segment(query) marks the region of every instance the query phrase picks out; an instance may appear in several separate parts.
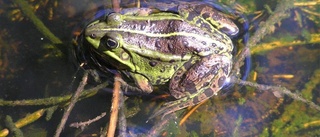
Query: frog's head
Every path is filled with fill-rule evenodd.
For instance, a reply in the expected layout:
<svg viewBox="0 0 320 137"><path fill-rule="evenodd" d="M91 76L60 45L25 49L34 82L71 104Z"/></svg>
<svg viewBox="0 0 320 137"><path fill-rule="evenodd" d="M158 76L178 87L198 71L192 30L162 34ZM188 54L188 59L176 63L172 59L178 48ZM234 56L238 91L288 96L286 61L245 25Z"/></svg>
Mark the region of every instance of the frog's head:
<svg viewBox="0 0 320 137"><path fill-rule="evenodd" d="M106 33L108 33L112 31L120 26L124 20L122 19L122 15L118 13L110 13L106 18L106 19L101 20L97 20L89 24L85 29L85 36L87 40L91 43L96 43L100 41L100 39L106 35Z"/></svg>
<svg viewBox="0 0 320 137"><path fill-rule="evenodd" d="M128 51L124 50L123 46L124 44L123 36L119 32L115 31L114 30L118 28L121 24L122 19L121 18L120 14L116 13L111 13L107 18L106 20L101 20L95 21L88 25L85 30L84 34L85 38L90 44L100 59L98 59L107 62L113 66L114 67L120 70L123 69L130 70L134 70L135 68L132 62Z"/></svg>

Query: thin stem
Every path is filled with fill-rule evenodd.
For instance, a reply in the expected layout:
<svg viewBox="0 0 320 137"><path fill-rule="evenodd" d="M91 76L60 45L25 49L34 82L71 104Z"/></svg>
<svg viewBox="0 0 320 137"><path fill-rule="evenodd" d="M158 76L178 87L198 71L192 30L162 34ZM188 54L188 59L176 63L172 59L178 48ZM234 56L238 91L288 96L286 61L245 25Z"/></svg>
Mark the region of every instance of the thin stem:
<svg viewBox="0 0 320 137"><path fill-rule="evenodd" d="M15 121L15 126L18 128L24 127L25 126L31 123L32 123L37 120L42 116L43 116L43 115L45 111L45 109L41 109L39 110L38 110L33 113L32 113L21 119L16 122ZM9 134L9 130L7 129L2 129L0 132L0 137L3 137L8 135Z"/></svg>
<svg viewBox="0 0 320 137"><path fill-rule="evenodd" d="M71 94L69 95L62 96L56 97L52 97L40 99L21 100L9 101L0 99L0 106L37 106L44 105L46 106L55 105L68 102L71 98L72 96ZM86 90L85 89L82 93L81 91L80 99L86 98L90 97L94 95L99 91L97 90L104 88L109 85L108 82L105 82L93 88Z"/></svg>
<svg viewBox="0 0 320 137"><path fill-rule="evenodd" d="M293 2L290 0L282 0L277 6L275 10L272 15L268 18L266 22L263 23L260 27L249 40L248 44L241 52L237 58L235 65L234 63L234 68L232 74L233 75L238 74L240 68L243 64L245 57L249 56L250 54L250 48L257 46L257 43L260 42L261 39L268 34L272 33L275 24L288 17L288 13L287 13L290 9L294 7Z"/></svg>
<svg viewBox="0 0 320 137"><path fill-rule="evenodd" d="M266 91L270 91L274 93L275 95L279 93L282 94L284 94L294 99L295 100L300 101L309 105L313 108L318 109L316 110L320 111L320 106L317 105L313 102L305 99L297 94L292 93L291 91L284 87L278 86L272 86L260 84L255 83L247 81L245 81L238 79L233 79L235 83L252 87L254 87L260 90Z"/></svg>
<svg viewBox="0 0 320 137"><path fill-rule="evenodd" d="M59 137L62 131L69 116L73 108L85 86L87 84L88 74L89 73L85 72L81 82L76 91L74 95L71 99L70 104L67 109L66 109L58 127L55 134L55 137Z"/></svg>

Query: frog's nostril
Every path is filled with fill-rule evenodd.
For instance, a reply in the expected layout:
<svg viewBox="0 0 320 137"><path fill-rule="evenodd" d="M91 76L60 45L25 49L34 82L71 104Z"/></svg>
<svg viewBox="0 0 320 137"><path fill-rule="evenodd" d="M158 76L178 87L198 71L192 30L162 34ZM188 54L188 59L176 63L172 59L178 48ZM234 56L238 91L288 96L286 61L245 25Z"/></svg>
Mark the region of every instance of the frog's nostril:
<svg viewBox="0 0 320 137"><path fill-rule="evenodd" d="M90 34L90 38L95 39L96 37L96 35L94 34Z"/></svg>

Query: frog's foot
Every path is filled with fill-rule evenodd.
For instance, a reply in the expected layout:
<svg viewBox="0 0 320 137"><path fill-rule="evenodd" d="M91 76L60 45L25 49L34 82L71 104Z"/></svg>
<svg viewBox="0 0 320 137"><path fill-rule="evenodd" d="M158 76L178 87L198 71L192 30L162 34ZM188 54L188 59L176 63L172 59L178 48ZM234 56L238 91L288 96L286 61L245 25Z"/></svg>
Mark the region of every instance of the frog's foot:
<svg viewBox="0 0 320 137"><path fill-rule="evenodd" d="M174 112L189 106L195 105L191 99L189 97L189 101L187 97L183 97L185 98L182 98L178 100L169 102L164 104L164 106L159 110L155 112L150 116L148 120L149 120L157 116L162 115L161 119L163 119L166 115Z"/></svg>
<svg viewBox="0 0 320 137"><path fill-rule="evenodd" d="M196 105L205 100L213 96L214 94L213 90L210 87L200 94L196 96L191 97L193 96L184 97L175 101L172 101L164 104L164 107L160 108L161 109L152 114L149 118L149 120L157 116L162 115L162 118L168 114L169 114L187 107Z"/></svg>

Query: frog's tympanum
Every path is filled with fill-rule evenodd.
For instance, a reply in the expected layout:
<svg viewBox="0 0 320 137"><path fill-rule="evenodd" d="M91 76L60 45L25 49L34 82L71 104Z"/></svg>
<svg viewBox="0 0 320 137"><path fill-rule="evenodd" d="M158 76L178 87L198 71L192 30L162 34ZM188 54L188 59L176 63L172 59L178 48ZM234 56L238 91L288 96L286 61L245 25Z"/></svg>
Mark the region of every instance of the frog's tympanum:
<svg viewBox="0 0 320 137"><path fill-rule="evenodd" d="M97 20L88 25L85 29L83 33L85 39L91 46L96 57L100 61L107 62L114 69L125 72L133 78L137 86L146 93L152 92L155 85L162 85L168 83L170 94L177 99L168 103L154 115L167 114L199 103L217 94L228 78L232 67L232 55L233 45L230 36L235 36L238 32L238 27L224 14L209 5L201 3L183 3L167 10L156 8L139 8L125 9L118 13L112 12L108 13L104 19ZM171 13L171 9L177 10Z"/></svg>

